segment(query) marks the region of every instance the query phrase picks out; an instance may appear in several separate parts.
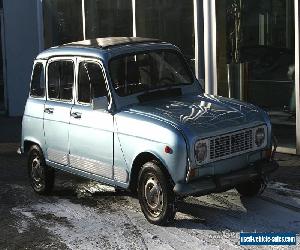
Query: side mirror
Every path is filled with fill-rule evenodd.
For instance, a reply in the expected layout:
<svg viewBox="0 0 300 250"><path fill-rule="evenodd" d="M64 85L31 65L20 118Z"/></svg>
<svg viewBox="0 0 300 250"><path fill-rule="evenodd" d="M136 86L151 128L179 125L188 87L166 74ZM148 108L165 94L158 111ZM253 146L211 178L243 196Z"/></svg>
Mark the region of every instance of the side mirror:
<svg viewBox="0 0 300 250"><path fill-rule="evenodd" d="M108 98L106 96L95 98L92 100L93 110L102 109L107 110L108 108Z"/></svg>

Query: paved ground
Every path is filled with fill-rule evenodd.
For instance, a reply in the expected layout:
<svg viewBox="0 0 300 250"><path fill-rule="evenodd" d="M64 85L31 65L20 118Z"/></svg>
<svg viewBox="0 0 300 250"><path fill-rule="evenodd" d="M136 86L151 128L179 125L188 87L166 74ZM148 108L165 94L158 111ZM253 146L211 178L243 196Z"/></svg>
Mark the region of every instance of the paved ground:
<svg viewBox="0 0 300 250"><path fill-rule="evenodd" d="M167 227L159 227L149 224L144 218L139 208L138 201L127 194L118 194L111 188L61 173L57 173L57 180L53 194L47 197L38 196L33 192L28 184L26 169L26 159L17 156L15 152L19 141L20 119L9 120L0 117L0 179L0 249L239 249L239 231L278 232L285 232L289 231L300 232L300 188L299 184L300 168L299 158L285 155L276 155L281 166L278 172L274 175L269 187L261 197L250 199L241 199L237 193L233 190L220 194L214 194L197 198L189 198L180 203L175 223ZM279 249L300 249L299 244L297 247Z"/></svg>

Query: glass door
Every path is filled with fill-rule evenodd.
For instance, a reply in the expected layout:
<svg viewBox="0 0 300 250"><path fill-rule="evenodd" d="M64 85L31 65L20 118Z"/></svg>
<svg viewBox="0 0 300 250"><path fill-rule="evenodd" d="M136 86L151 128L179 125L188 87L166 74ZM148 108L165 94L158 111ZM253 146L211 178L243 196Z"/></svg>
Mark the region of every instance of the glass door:
<svg viewBox="0 0 300 250"><path fill-rule="evenodd" d="M216 1L217 27L217 35L218 93L221 95L239 99L255 104L268 111L272 121L274 132L278 139L279 146L290 152L294 152L296 147L296 119L295 96L295 45L294 0L218 0Z"/></svg>

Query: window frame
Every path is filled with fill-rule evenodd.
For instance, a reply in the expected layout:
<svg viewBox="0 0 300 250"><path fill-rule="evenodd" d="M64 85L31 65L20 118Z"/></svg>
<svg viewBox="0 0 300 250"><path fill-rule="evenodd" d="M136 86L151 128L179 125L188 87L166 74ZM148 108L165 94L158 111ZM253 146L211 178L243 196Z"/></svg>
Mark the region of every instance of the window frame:
<svg viewBox="0 0 300 250"><path fill-rule="evenodd" d="M112 94L110 90L110 89L106 72L105 68L102 61L99 59L87 57L77 57L76 64L76 71L75 76L76 74L75 91L75 105L78 105L86 107L92 107L92 101L89 103L80 102L78 99L79 97L78 93L79 89L78 85L79 81L79 67L80 63L84 62L87 63L93 63L98 65L102 71L102 73L104 78L107 91L108 95L109 103L112 99ZM110 102L109 104L108 107L110 104Z"/></svg>
<svg viewBox="0 0 300 250"><path fill-rule="evenodd" d="M76 80L76 58L74 57L62 56L58 56L60 57L54 57L48 60L47 63L46 72L46 76L47 100L61 103L66 103L73 104L74 102L74 92ZM66 100L54 98L50 98L49 95L48 87L49 85L49 77L48 72L49 74L49 68L50 64L55 62L59 62L60 61L71 61L73 64L73 82L72 95L72 99L70 100Z"/></svg>
<svg viewBox="0 0 300 250"><path fill-rule="evenodd" d="M32 98L41 100L45 100L46 98L47 93L47 89L46 72L46 61L44 60L35 60L32 69L31 78L30 82L29 91L29 97ZM31 94L32 80L33 82L34 71L37 64L42 64L43 66L44 83L45 89L43 96L36 96Z"/></svg>

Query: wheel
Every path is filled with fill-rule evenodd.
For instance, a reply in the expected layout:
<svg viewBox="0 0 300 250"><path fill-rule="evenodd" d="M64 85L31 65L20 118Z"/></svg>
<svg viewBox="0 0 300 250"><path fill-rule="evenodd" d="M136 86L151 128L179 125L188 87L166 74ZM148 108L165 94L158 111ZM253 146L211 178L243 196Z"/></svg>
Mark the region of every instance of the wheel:
<svg viewBox="0 0 300 250"><path fill-rule="evenodd" d="M247 197L252 197L261 194L265 190L266 186L266 184L264 180L262 179L257 179L242 183L236 186L236 190L238 191L240 195Z"/></svg>
<svg viewBox="0 0 300 250"><path fill-rule="evenodd" d="M175 198L169 178L165 175L159 166L160 165L156 162L153 161L145 163L139 173L138 182L138 197L142 212L148 221L153 224L160 225L165 225L173 221L176 212L175 207Z"/></svg>
<svg viewBox="0 0 300 250"><path fill-rule="evenodd" d="M28 160L28 172L31 185L35 192L39 194L48 194L52 191L54 184L54 180L55 178L53 169L47 166L46 167L45 160L43 154L41 150L38 146L35 145L30 148Z"/></svg>

